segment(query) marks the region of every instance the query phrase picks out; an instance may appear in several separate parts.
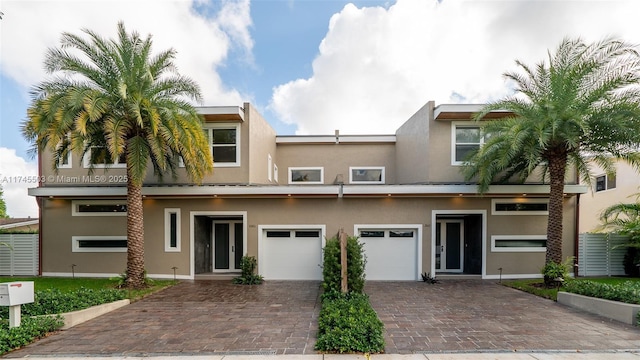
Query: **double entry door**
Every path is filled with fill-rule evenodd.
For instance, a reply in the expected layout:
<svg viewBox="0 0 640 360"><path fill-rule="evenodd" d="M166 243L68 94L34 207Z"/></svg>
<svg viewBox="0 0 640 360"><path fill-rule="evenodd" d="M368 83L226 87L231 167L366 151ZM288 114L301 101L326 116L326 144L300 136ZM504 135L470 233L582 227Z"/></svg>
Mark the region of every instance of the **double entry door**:
<svg viewBox="0 0 640 360"><path fill-rule="evenodd" d="M463 272L464 256L463 232L464 226L464 221L460 219L444 219L436 221L435 252L435 268L436 272L442 272L459 273Z"/></svg>
<svg viewBox="0 0 640 360"><path fill-rule="evenodd" d="M213 268L213 272L219 272L240 270L240 262L244 252L243 245L243 225L241 221L213 221L212 240L213 246L212 250Z"/></svg>

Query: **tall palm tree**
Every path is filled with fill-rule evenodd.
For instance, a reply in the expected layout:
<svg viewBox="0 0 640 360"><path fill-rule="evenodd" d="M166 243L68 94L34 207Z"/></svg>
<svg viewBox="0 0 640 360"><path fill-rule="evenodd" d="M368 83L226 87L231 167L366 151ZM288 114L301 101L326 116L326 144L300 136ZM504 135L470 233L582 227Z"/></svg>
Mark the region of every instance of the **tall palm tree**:
<svg viewBox="0 0 640 360"><path fill-rule="evenodd" d="M640 57L634 45L612 38L608 38L588 45L580 39L564 39L553 54L549 53L547 62L543 61L532 68L516 60L522 73L508 72L504 76L515 84L516 95L485 105L473 118L480 121L492 110L505 110L512 114L505 119L489 121L482 125L486 140L483 146L469 157L463 172L467 180L477 179L480 192L486 192L490 184L516 179L521 182L540 171L542 181L550 184L546 262L562 263L563 193L567 168L575 169L584 182L590 185L592 176L589 165L590 160L601 167L608 173L612 173L614 159L622 159L640 167L640 91L638 83L640 79Z"/></svg>
<svg viewBox="0 0 640 360"><path fill-rule="evenodd" d="M50 150L53 154L52 169L71 151L91 158L90 173L96 161L108 166L112 159L126 159L127 191L127 259L126 286L134 288L144 287L144 240L142 186L150 161L156 175L171 174L175 177L179 159L182 159L187 173L193 181L199 182L207 172L212 171L213 162L202 126L202 118L188 101L201 101L200 88L194 81L178 74L173 62L176 52L172 49L152 55L152 37L141 38L137 32L127 33L124 24L119 22L117 38L107 40L91 30L83 30L87 38L68 33L62 34L61 47L49 49L45 59L45 67L51 78L38 84L31 91L32 101L28 111L28 118L23 124L23 134L32 143L34 151Z"/></svg>

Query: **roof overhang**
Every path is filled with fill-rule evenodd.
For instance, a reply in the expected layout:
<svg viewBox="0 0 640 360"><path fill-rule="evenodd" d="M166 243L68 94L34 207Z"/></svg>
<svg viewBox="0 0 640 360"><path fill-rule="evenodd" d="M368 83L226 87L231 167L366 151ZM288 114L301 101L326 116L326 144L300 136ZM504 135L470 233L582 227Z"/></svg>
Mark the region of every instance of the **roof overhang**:
<svg viewBox="0 0 640 360"><path fill-rule="evenodd" d="M8 229L26 226L38 225L39 221L39 219L35 218L37 219L34 219L23 221L12 223L1 225L0 224L0 229Z"/></svg>
<svg viewBox="0 0 640 360"><path fill-rule="evenodd" d="M491 185L485 194L479 194L476 185L460 184L442 185L426 184L424 185L313 185L249 186L244 185L230 186L226 185L216 186L147 186L142 189L143 196L152 197L237 197L250 198L273 197L386 197L390 196L415 197L482 196L486 197L527 196L549 196L549 185ZM31 196L42 197L77 198L121 198L126 197L126 187L47 187L30 188L27 193ZM564 193L568 196L587 193L588 189L587 185L565 185Z"/></svg>
<svg viewBox="0 0 640 360"><path fill-rule="evenodd" d="M202 107L196 107L197 112L205 117L205 121L224 121L222 120L244 121L244 108L237 106L206 106Z"/></svg>
<svg viewBox="0 0 640 360"><path fill-rule="evenodd" d="M471 120L474 114L480 111L485 105L481 104L442 104L434 108L434 120ZM494 119L506 117L514 114L505 110L495 110L485 116L484 119Z"/></svg>

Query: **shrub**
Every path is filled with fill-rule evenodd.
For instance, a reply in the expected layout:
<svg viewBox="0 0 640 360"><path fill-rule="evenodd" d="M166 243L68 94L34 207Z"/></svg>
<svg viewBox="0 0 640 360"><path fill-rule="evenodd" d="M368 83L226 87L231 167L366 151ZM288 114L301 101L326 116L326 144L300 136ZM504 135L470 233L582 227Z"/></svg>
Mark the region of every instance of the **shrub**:
<svg viewBox="0 0 640 360"><path fill-rule="evenodd" d="M558 279L560 279L560 284L564 280L569 278L569 271L573 261L573 257L568 257L565 261L561 263L557 263L553 261L547 262L541 270L542 275L543 274L545 283L548 287L552 286L557 285Z"/></svg>
<svg viewBox="0 0 640 360"><path fill-rule="evenodd" d="M0 355L28 344L39 338L43 337L48 333L57 330L63 326L63 321L61 317L57 316L44 316L42 317L24 317L21 321L21 326L9 329L8 320L0 320Z"/></svg>
<svg viewBox="0 0 640 360"><path fill-rule="evenodd" d="M316 345L316 350L341 353L357 352L368 353L378 353L384 350L383 324L378 318L376 313L371 306L366 294L352 292L352 293L343 294L333 291L324 294L318 321L318 339Z"/></svg>
<svg viewBox="0 0 640 360"><path fill-rule="evenodd" d="M565 290L568 292L586 296L610 300L623 302L631 304L640 304L640 282L628 281L618 284L609 284L596 282L588 280L574 280L565 284Z"/></svg>
<svg viewBox="0 0 640 360"><path fill-rule="evenodd" d="M119 300L126 299L126 291L115 289L99 289L99 290L84 288L80 288L71 292L63 292L58 289L37 290L34 294L34 303L21 305L22 316L32 316L56 314L84 309L89 307ZM8 307L0 307L0 318L8 319Z"/></svg>
<svg viewBox="0 0 640 360"><path fill-rule="evenodd" d="M233 283L238 284L243 284L247 285L256 284L261 284L263 281L263 277L255 273L257 266L257 259L253 256L243 256L240 262L241 276L233 279Z"/></svg>
<svg viewBox="0 0 640 360"><path fill-rule="evenodd" d="M363 244L359 242L357 237L347 237L347 271L348 291L351 292L363 293L365 281L365 272L366 259L363 250ZM341 266L340 241L335 237L327 240L324 248L323 269L323 287L326 292L341 291Z"/></svg>

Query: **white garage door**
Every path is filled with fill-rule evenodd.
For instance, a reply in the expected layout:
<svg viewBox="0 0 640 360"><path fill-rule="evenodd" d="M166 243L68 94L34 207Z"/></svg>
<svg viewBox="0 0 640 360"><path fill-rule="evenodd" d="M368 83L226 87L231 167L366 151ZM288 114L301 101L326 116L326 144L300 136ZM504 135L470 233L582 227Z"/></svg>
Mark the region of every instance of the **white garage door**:
<svg viewBox="0 0 640 360"><path fill-rule="evenodd" d="M360 229L359 234L365 253L367 260L365 271L367 280L417 280L418 272L418 263L417 258L418 246L417 231L410 229Z"/></svg>
<svg viewBox="0 0 640 360"><path fill-rule="evenodd" d="M260 258L261 263L260 270L265 279L280 280L322 280L322 271L320 266L322 262L322 245L321 230L264 230L262 239L263 243L261 248L262 254Z"/></svg>

